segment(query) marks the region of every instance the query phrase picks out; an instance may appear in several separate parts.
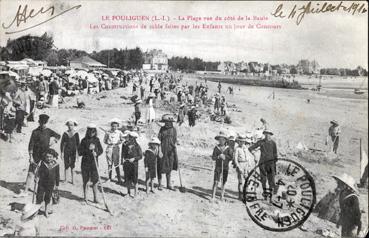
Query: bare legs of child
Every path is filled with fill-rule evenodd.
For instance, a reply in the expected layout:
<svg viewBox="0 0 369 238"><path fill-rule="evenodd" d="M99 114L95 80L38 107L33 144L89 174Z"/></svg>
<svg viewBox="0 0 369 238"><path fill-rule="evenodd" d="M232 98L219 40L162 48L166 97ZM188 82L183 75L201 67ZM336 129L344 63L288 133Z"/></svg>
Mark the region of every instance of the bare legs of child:
<svg viewBox="0 0 369 238"><path fill-rule="evenodd" d="M97 191L98 191L97 187L97 183L94 183L92 187L93 191L93 198L94 196L93 202L95 203L99 203L98 199L97 198ZM86 182L84 182L83 185L84 201L86 203L88 202L87 198L87 194L86 189L87 191L87 185L88 181Z"/></svg>
<svg viewBox="0 0 369 238"><path fill-rule="evenodd" d="M149 189L148 191L149 184L150 186L150 192L154 193L153 186L153 180L154 179L150 178L146 180L146 194L148 194Z"/></svg>

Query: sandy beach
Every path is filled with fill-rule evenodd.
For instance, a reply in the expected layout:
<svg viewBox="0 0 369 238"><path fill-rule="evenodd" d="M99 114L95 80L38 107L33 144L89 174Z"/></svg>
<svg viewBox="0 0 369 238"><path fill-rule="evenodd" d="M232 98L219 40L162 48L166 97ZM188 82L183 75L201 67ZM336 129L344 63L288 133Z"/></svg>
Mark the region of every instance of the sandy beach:
<svg viewBox="0 0 369 238"><path fill-rule="evenodd" d="M126 195L126 188L115 184L106 185L105 190L109 206L113 212L113 217L103 210L103 205L82 205L82 179L80 173L80 160L77 161L75 184L61 183L60 187L61 197L60 204L54 206L54 212L48 219L39 215L40 234L51 236L154 236L231 237L267 236L272 235L276 237L322 237L315 232L320 229L327 229L337 234L341 234L334 224L317 218L313 213L304 224L305 232L298 228L291 231L270 233L257 225L249 218L244 204L237 199L237 173L232 167L226 186L226 202L210 203L214 164L210 157L216 143L214 137L222 127L238 132L245 132L257 127L261 116L269 123L280 152L305 167L312 175L315 181L318 201L328 192L336 187L336 183L331 176L346 172L358 180L360 176L359 157L359 139L368 152L368 109L367 92L360 98L354 97L352 92L335 87L324 89L320 92L308 90L297 90L233 85L235 95L226 95L227 103L236 105L242 112L230 111L232 124L228 125L210 121L207 115L203 114L195 127L190 128L187 122L180 127L176 126L180 145L178 147L179 161L183 183L187 190L186 193L164 190L148 195L144 192L144 171L142 159L139 165L139 194L133 199ZM31 133L37 126L37 122L32 122L23 130L24 134L16 134L12 144L0 140L0 230L1 234L11 231L20 221L20 212L11 211L9 204L13 202L21 204L31 201L31 195L24 198L14 197L23 188L28 166L28 158L27 147ZM108 120L114 117L127 120L133 112L133 105L120 96L131 96L131 86L97 94L79 96L86 104L86 109L74 108L77 97L66 98L66 103L61 105L59 109L50 108L37 111L36 116L42 113L46 113L51 116L48 126L60 134L66 130L64 123L69 117L78 118L80 137L84 136L86 124L93 122L102 128L109 129ZM324 143L328 132L329 122L334 119L338 120L341 126L342 133L337 161L323 160L321 154L308 151L301 156L296 152L296 145L301 141L309 148L315 148L325 151L329 148ZM360 194L363 227L368 227L368 190L363 189ZM154 124L140 134L138 141L144 151L147 147L147 143L152 134L159 132L159 127ZM107 178L107 165L104 153L99 159L101 176ZM184 80L191 84L205 82L198 79L184 75ZM217 83L208 81L210 95L215 93ZM167 112L157 103L157 117ZM172 174L174 185L179 186L178 172ZM98 130L99 139L103 139L103 131ZM229 86L223 83L223 93ZM59 143L52 146L59 151ZM89 199L92 199L92 192L89 188ZM270 97L274 91L275 98Z"/></svg>

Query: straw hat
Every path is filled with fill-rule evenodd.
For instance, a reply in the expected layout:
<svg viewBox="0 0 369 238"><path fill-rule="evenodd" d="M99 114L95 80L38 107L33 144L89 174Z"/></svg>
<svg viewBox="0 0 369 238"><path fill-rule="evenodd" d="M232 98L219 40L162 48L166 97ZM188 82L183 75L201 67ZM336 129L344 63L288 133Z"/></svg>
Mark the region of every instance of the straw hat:
<svg viewBox="0 0 369 238"><path fill-rule="evenodd" d="M220 138L224 138L227 139L227 136L225 132L222 131L221 130L217 136L215 136L216 141L217 140Z"/></svg>
<svg viewBox="0 0 369 238"><path fill-rule="evenodd" d="M69 122L73 123L75 127L76 126L78 125L78 124L76 120L74 119L68 119L65 123L65 125L68 125Z"/></svg>
<svg viewBox="0 0 369 238"><path fill-rule="evenodd" d="M156 137L153 137L149 143L147 144L156 144L160 145L161 141Z"/></svg>
<svg viewBox="0 0 369 238"><path fill-rule="evenodd" d="M247 136L243 134L239 134L237 138L236 137L236 141L241 141L251 143L250 139L248 138L247 137Z"/></svg>
<svg viewBox="0 0 369 238"><path fill-rule="evenodd" d="M129 132L129 136L136 138L140 137L139 136L137 132L131 131Z"/></svg>
<svg viewBox="0 0 369 238"><path fill-rule="evenodd" d="M342 182L349 187L356 193L359 194L358 189L357 189L355 180L352 176L348 175L345 173L341 174L343 175L333 176L331 176L337 180L341 181Z"/></svg>
<svg viewBox="0 0 369 238"><path fill-rule="evenodd" d="M21 219L23 220L27 219L37 213L41 207L41 204L37 204L27 203L24 207L22 213Z"/></svg>
<svg viewBox="0 0 369 238"><path fill-rule="evenodd" d="M331 122L330 120L330 123L335 125L339 125L337 121L336 120L332 120Z"/></svg>
<svg viewBox="0 0 369 238"><path fill-rule="evenodd" d="M94 129L98 128L97 127L95 124L91 123L87 125L87 128Z"/></svg>
<svg viewBox="0 0 369 238"><path fill-rule="evenodd" d="M176 121L174 119L174 115L169 114L165 114L161 117L163 118L158 122L172 122Z"/></svg>
<svg viewBox="0 0 369 238"><path fill-rule="evenodd" d="M125 137L129 136L130 132L129 130L125 130L123 133L123 137Z"/></svg>
<svg viewBox="0 0 369 238"><path fill-rule="evenodd" d="M138 104L142 103L142 100L140 99L136 101L135 104L135 105Z"/></svg>
<svg viewBox="0 0 369 238"><path fill-rule="evenodd" d="M120 124L120 120L118 118L114 118L110 120L109 123L110 124L117 123L115 124Z"/></svg>
<svg viewBox="0 0 369 238"><path fill-rule="evenodd" d="M263 134L275 135L269 130L267 129L263 131Z"/></svg>

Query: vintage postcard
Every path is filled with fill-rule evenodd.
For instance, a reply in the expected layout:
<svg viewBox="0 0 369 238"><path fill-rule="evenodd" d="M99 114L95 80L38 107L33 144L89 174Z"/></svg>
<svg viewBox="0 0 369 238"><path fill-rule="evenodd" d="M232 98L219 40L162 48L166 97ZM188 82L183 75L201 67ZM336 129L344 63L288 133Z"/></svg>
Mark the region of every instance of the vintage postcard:
<svg viewBox="0 0 369 238"><path fill-rule="evenodd" d="M276 237L306 238L365 237L368 232L368 3L363 1L213 1L21 0L0 0L0 236L125 237Z"/></svg>

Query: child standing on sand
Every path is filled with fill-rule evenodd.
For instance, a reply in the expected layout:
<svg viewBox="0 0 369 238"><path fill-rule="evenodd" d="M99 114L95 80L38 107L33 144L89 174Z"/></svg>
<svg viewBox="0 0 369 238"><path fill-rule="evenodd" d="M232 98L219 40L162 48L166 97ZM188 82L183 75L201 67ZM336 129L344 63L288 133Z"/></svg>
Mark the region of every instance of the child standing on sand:
<svg viewBox="0 0 369 238"><path fill-rule="evenodd" d="M159 156L159 149L160 141L157 137L153 137L151 141L148 143L149 147L145 152L144 155L144 162L146 177L146 192L148 195L148 189L150 183L150 192L154 193L153 186L153 181L156 177L157 169L157 160Z"/></svg>
<svg viewBox="0 0 369 238"><path fill-rule="evenodd" d="M113 166L114 166L118 180L118 184L122 183L120 175L119 161L120 151L120 144L124 141L124 137L123 133L119 130L118 131L119 123L119 119L115 118L111 120L110 119L111 129L105 133L104 139L104 143L107 144L106 151L106 156L108 167L108 171L109 181L112 181L112 174Z"/></svg>
<svg viewBox="0 0 369 238"><path fill-rule="evenodd" d="M99 179L98 174L97 168L98 164L98 158L103 152L103 150L99 139L97 136L97 132L96 125L90 123L87 127L86 135L82 140L78 148L78 152L79 156L82 156L81 168L83 184L84 201L87 202L86 192L87 184L91 180L93 189L94 203L98 203L97 196L97 183ZM94 163L96 159L96 164Z"/></svg>
<svg viewBox="0 0 369 238"><path fill-rule="evenodd" d="M133 197L135 196L137 192L138 174L138 161L143 158L142 157L142 152L141 148L138 143L137 144L136 138L138 138L138 134L136 132L132 132L130 131L128 135L128 141L122 145L122 158L125 180L129 196ZM131 195L131 191L130 189L133 182L134 188L134 195Z"/></svg>
<svg viewBox="0 0 369 238"><path fill-rule="evenodd" d="M64 175L65 181L67 180L66 175L66 173L69 167L71 170L71 183L74 184L74 180L73 169L75 168L75 164L77 153L77 151L80 141L78 132L75 131L74 127L78 125L76 121L72 119L69 119L65 124L68 128L69 129L65 132L63 134L60 145L61 155L61 157L64 161Z"/></svg>
<svg viewBox="0 0 369 238"><path fill-rule="evenodd" d="M212 158L215 162L214 180L212 192L212 201L214 201L218 185L221 179L221 200L224 200L225 184L227 180L229 167L229 163L232 159L232 155L230 150L228 146L226 145L227 137L225 133L224 132L220 132L215 138L219 143L220 144L216 145L213 151Z"/></svg>
<svg viewBox="0 0 369 238"><path fill-rule="evenodd" d="M41 204L44 200L45 204L45 216L48 217L48 215L52 213L52 210L48 210L48 204L50 203L53 191L58 189L60 177L59 172L59 166L56 160L59 154L54 150L50 148L46 152L45 158L40 164L40 165L36 179L38 181L38 185L36 199L36 204Z"/></svg>

